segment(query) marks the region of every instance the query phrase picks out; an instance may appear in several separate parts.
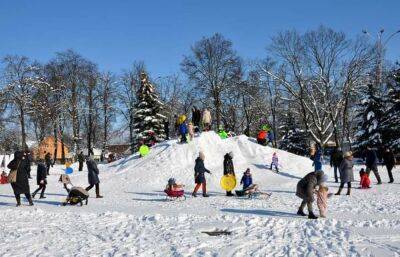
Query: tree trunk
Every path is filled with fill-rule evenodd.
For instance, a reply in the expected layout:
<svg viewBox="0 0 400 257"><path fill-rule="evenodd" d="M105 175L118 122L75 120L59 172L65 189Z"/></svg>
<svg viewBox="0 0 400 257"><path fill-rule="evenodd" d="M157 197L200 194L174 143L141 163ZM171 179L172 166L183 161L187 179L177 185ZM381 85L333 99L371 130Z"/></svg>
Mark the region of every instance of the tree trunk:
<svg viewBox="0 0 400 257"><path fill-rule="evenodd" d="M27 147L26 142L26 138L25 123L24 110L22 106L20 106L20 117L21 133L21 137L22 143L21 141L21 146L23 150Z"/></svg>
<svg viewBox="0 0 400 257"><path fill-rule="evenodd" d="M55 148L54 146L53 164L53 166L56 162L58 151L58 134L57 132L58 128L58 124L55 124L54 127L54 144Z"/></svg>

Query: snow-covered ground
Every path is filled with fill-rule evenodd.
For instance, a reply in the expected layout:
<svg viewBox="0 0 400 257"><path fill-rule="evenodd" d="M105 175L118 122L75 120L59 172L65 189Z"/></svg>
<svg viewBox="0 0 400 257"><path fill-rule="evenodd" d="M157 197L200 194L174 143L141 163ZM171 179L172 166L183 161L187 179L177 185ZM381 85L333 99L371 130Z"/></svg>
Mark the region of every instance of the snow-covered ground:
<svg viewBox="0 0 400 257"><path fill-rule="evenodd" d="M270 148L257 145L254 140L243 136L222 140L212 132L203 134L187 145L182 145L172 141L161 144L154 148L149 156L140 159L135 155L108 165L100 165L101 192L103 199L89 198L89 206L59 206L67 195L58 180L63 170L62 166L54 167L48 180L47 198L35 201L35 207L24 206L17 209L10 185L0 185L0 256L400 256L400 193L398 169L394 171L395 183L376 186L368 190L354 189L351 196L333 196L329 201L329 213L327 219L310 220L295 215L301 200L294 195L298 180L313 169L309 159ZM222 174L223 154L234 151L234 163L238 179L248 166L252 171L254 182L260 185L261 189L273 195L268 199L227 198L218 184ZM193 186L193 172L194 160L201 149L206 155L205 166L213 172L207 179L210 198L190 197ZM186 185L187 201L166 201L163 190L167 181L171 176ZM274 151L277 151L282 171L278 174L267 169ZM87 186L87 172L75 172L71 177L74 185ZM200 232L226 228L233 233L227 236L212 237ZM332 170L327 165L324 170L330 175L330 191L335 193L339 184L332 183ZM388 181L386 169L380 168L383 181ZM31 192L36 188L34 177L31 181ZM358 168L354 174L358 180ZM94 188L90 193L94 197Z"/></svg>

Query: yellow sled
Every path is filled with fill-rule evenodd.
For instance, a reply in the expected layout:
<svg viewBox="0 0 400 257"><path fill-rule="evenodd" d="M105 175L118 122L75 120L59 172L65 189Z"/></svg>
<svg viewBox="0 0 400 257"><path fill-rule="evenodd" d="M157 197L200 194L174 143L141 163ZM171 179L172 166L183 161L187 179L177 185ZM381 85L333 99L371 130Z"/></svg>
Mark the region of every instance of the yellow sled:
<svg viewBox="0 0 400 257"><path fill-rule="evenodd" d="M221 188L226 191L232 191L236 186L236 177L233 175L223 175L220 181Z"/></svg>

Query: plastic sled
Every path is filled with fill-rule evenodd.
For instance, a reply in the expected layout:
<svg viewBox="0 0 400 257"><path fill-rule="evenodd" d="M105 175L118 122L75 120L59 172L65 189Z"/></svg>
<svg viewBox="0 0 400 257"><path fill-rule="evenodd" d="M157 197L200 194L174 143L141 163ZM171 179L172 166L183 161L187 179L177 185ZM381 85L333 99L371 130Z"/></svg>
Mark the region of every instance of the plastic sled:
<svg viewBox="0 0 400 257"><path fill-rule="evenodd" d="M220 181L221 188L226 191L232 191L236 186L236 177L233 175L223 175Z"/></svg>
<svg viewBox="0 0 400 257"><path fill-rule="evenodd" d="M167 200L186 200L186 197L184 193L184 190L175 191L167 189L165 189L164 192L165 192L167 196L166 197Z"/></svg>

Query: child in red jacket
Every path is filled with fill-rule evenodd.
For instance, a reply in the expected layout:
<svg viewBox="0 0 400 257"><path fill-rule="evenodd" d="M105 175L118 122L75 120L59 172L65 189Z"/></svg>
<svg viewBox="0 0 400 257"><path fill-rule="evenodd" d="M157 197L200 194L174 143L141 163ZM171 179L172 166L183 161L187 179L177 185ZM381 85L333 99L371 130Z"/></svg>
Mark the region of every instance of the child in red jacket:
<svg viewBox="0 0 400 257"><path fill-rule="evenodd" d="M363 168L362 168L359 173L360 175L360 184L362 189L366 189L370 188L371 181L370 180L368 175Z"/></svg>

